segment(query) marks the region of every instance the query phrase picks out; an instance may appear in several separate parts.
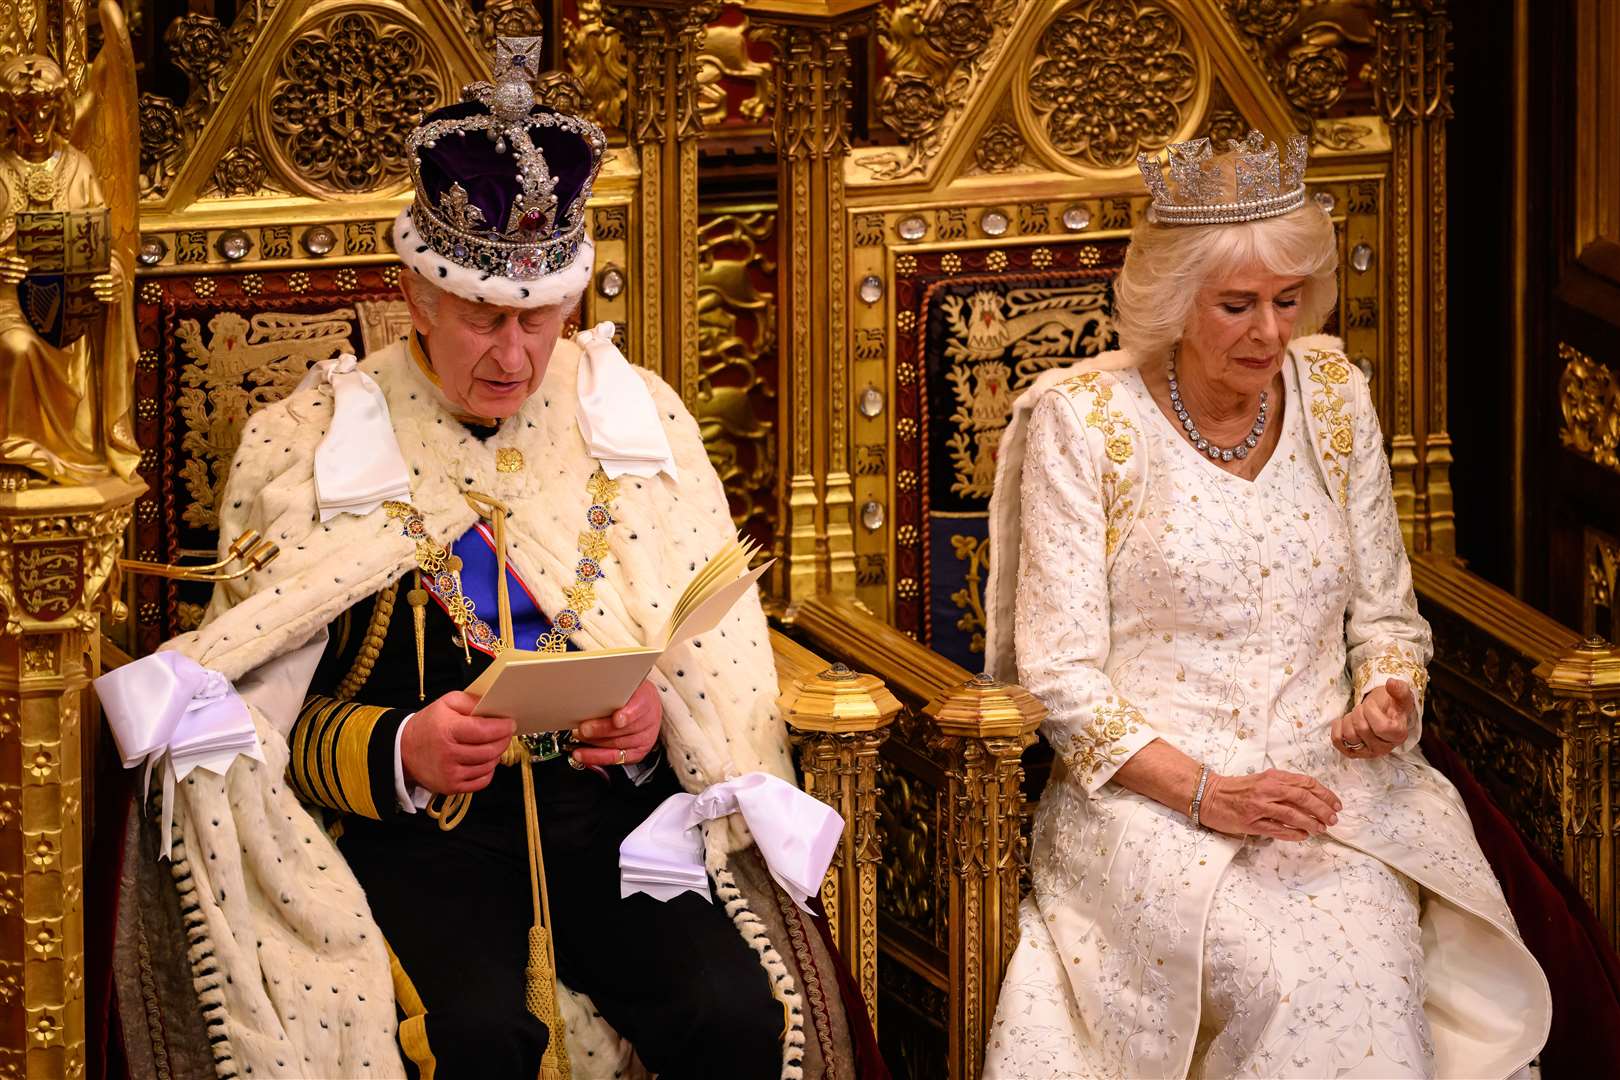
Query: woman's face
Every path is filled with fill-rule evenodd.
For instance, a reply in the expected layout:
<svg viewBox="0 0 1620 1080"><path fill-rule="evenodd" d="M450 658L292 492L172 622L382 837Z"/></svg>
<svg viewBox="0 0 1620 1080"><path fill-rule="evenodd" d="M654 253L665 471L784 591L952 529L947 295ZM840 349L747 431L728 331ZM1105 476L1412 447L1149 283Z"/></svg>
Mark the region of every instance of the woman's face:
<svg viewBox="0 0 1620 1080"><path fill-rule="evenodd" d="M1176 361L1181 370L1193 369L1206 384L1251 397L1264 389L1279 370L1287 343L1291 340L1306 279L1299 277L1280 277L1262 268L1251 268L1207 283L1199 292Z"/></svg>

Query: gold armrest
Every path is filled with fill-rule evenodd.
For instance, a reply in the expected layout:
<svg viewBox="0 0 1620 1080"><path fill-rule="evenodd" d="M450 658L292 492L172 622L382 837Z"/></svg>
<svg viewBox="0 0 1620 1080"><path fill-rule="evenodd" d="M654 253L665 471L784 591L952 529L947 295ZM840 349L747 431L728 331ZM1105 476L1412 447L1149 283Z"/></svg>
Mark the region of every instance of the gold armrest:
<svg viewBox="0 0 1620 1080"><path fill-rule="evenodd" d="M797 605L787 615L786 622L817 645L857 669L878 673L903 700L918 708L944 693L959 687L971 679L972 673L919 643L846 598L818 595Z"/></svg>

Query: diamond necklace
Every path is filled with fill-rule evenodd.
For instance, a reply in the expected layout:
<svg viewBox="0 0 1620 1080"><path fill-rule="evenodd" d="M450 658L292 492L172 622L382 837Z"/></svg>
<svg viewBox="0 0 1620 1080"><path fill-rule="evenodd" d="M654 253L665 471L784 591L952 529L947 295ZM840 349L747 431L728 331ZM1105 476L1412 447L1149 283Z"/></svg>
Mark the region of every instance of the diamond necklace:
<svg viewBox="0 0 1620 1080"><path fill-rule="evenodd" d="M1269 409L1267 391L1261 391L1257 417L1250 431L1241 442L1229 448L1218 447L1201 434L1193 420L1189 415L1181 399L1176 371L1175 355L1168 360L1169 391L1172 407L1186 435L1198 451L1205 453L1213 460L1229 462L1246 458L1251 450L1255 448L1266 427Z"/></svg>

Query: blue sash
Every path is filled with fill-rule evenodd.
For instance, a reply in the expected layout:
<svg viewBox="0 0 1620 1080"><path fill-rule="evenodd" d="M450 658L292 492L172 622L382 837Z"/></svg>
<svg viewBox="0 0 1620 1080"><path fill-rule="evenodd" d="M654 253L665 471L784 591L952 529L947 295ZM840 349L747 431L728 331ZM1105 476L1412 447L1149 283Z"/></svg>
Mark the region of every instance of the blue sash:
<svg viewBox="0 0 1620 1080"><path fill-rule="evenodd" d="M451 544L451 553L462 560L460 582L462 595L471 602L474 618L468 629L467 638L470 646L492 657L499 624L498 563L493 536L488 526L481 520ZM553 629L552 621L541 610L533 594L510 561L507 566L508 592L511 609L515 649L534 650L542 648L541 637ZM448 606L440 585L453 586L442 573L439 581L431 582L429 590L441 607ZM572 650L577 647L570 641L567 647Z"/></svg>

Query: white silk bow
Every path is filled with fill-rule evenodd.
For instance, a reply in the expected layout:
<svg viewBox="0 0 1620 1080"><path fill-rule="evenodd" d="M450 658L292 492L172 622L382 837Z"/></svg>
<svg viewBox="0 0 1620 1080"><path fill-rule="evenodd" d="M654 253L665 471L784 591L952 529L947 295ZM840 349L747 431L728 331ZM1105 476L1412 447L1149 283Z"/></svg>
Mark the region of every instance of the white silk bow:
<svg viewBox="0 0 1620 1080"><path fill-rule="evenodd" d="M93 682L126 769L145 763L142 781L143 798L153 767L161 763L163 770L162 819L163 857L168 857L172 827L174 785L198 767L223 775L238 754L264 761L250 712L227 678L179 653L171 651L151 654L100 676Z"/></svg>
<svg viewBox="0 0 1620 1080"><path fill-rule="evenodd" d="M577 376L578 426L590 452L611 479L627 474L648 479L662 472L677 480L673 454L648 388L613 342L614 324L607 320L577 334L576 339L582 350Z"/></svg>
<svg viewBox="0 0 1620 1080"><path fill-rule="evenodd" d="M391 499L409 499L410 493L409 473L394 432L385 395L374 379L358 368L355 355L345 354L315 363L299 383L300 391L323 382L333 387L334 409L330 427L316 450L314 472L320 519L323 523L345 512L364 516Z"/></svg>
<svg viewBox="0 0 1620 1080"><path fill-rule="evenodd" d="M684 792L668 798L620 844L621 896L626 897L640 891L665 902L688 890L712 899L705 867L700 823L736 812L742 815L775 882L807 913L806 898L818 893L845 826L838 812L789 783L760 771L712 785L697 796Z"/></svg>

